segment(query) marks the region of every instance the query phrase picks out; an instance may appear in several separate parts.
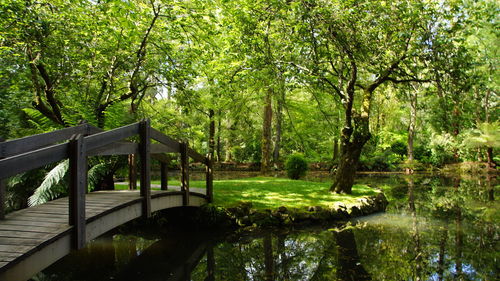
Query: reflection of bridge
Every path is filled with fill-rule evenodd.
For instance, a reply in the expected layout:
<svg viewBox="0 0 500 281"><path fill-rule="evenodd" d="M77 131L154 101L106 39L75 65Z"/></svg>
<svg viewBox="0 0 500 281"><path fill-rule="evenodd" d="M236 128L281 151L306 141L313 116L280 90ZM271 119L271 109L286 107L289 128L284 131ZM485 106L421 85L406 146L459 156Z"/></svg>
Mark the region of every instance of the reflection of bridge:
<svg viewBox="0 0 500 281"><path fill-rule="evenodd" d="M108 131L103 131L88 124L0 143L0 171L0 217L4 220L0 220L0 280L25 280L67 254L73 249L80 249L90 240L126 222L139 217L149 217L152 212L173 207L186 206L198 206L212 200L212 171L211 158L202 156L188 147L186 143L180 143L150 127L148 119L140 122ZM14 212L4 216L5 188L5 178L69 158L70 167L69 172L70 176L69 197L58 199L44 204ZM140 155L140 190L87 192L87 157L99 155ZM207 184L205 193L195 193L189 191L189 157L206 165ZM166 176L169 157L164 153L180 153L181 181L180 191L169 190ZM150 173L151 159L159 160L161 164L161 191L150 191L151 180ZM136 143L123 140L138 135L141 142ZM133 167L131 178L135 178ZM159 142L151 144L151 139Z"/></svg>
<svg viewBox="0 0 500 281"><path fill-rule="evenodd" d="M209 242L203 240L199 235L186 233L181 239L171 239L163 239L152 244L137 256L131 259L123 269L114 276L114 280L155 280L178 281L192 280L190 275L202 259L206 256L206 281L211 281L215 280L214 276L215 266L215 261L213 249L213 245Z"/></svg>

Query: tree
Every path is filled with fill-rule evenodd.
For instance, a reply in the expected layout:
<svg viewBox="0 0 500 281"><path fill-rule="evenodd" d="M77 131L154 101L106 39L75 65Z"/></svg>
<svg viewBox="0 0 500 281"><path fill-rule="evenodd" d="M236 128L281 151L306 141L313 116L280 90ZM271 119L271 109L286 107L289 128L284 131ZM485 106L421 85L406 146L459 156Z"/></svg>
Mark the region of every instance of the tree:
<svg viewBox="0 0 500 281"><path fill-rule="evenodd" d="M422 4L409 1L397 1L388 6L385 2L369 1L310 1L294 4L297 43L302 41L299 51L302 59L292 63L300 72L306 76L305 80L314 85L320 85L331 93L334 98L343 105L344 121L341 137L340 162L330 191L350 193L362 148L371 137L369 125L372 97L381 84L392 82L422 81L423 80L410 72L410 58L419 54L427 31L426 24L431 20L425 16L430 12Z"/></svg>
<svg viewBox="0 0 500 281"><path fill-rule="evenodd" d="M159 40L164 36L158 30L172 28L176 33L180 27L168 21L178 16L167 5L153 1L74 2L62 0L55 1L9 1L0 7L5 16L0 22L0 26L5 32L3 45L8 49L2 55L14 55L17 59L13 63L22 66L14 75L29 80L29 86L22 90L33 93L32 104L36 110L60 126L70 126L83 119L104 128L106 114L114 104L128 102L130 106L129 112L134 114L145 96L153 94L150 90L155 88L168 77L159 75L164 68L176 68L171 64L174 57L171 42Z"/></svg>

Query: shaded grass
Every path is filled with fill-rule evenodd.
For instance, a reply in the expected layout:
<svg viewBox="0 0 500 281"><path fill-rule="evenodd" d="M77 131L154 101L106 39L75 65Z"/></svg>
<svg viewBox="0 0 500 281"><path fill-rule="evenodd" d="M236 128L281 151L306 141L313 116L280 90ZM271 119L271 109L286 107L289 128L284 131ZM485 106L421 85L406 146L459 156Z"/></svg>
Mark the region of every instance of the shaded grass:
<svg viewBox="0 0 500 281"><path fill-rule="evenodd" d="M218 180L214 181L214 204L225 207L229 207L234 206L241 202L252 202L255 209L273 209L283 206L290 208L298 208L312 206L319 206L327 208L341 204L348 205L354 204L360 198L377 194L378 191L365 185L355 185L352 190L352 194L337 194L329 192L329 183L324 183L269 177L255 177L251 178L224 180ZM189 186L194 187L205 188L205 181L191 181ZM169 180L169 185L180 185L179 180ZM116 189L127 189L126 185L116 185ZM160 181L152 181L152 184L160 184Z"/></svg>

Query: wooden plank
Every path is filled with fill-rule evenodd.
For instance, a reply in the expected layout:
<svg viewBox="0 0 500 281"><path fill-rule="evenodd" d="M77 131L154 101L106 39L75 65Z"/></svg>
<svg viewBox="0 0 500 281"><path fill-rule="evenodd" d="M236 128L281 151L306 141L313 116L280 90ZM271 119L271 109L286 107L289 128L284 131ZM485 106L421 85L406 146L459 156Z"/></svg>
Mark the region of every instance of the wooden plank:
<svg viewBox="0 0 500 281"><path fill-rule="evenodd" d="M119 200L119 198L117 199L105 202L95 201L90 202L86 202L86 207L89 208L99 208L108 206L113 202L118 204L122 202L124 200ZM58 210L56 211L68 210L68 204L67 202L65 203L56 203L45 206L45 204L44 203L44 208L40 208L40 210L46 210L44 209L51 210Z"/></svg>
<svg viewBox="0 0 500 281"><path fill-rule="evenodd" d="M42 209L34 210L30 210L29 208L24 212L24 216L38 216L36 215L43 216L47 216L53 218L67 218L69 214L68 210L63 210L65 211L59 210Z"/></svg>
<svg viewBox="0 0 500 281"><path fill-rule="evenodd" d="M28 151L36 150L55 143L68 140L72 135L77 134L83 134L87 133L88 129L88 124L83 124L78 126L67 128L46 133L34 135L12 140L4 142L0 144L0 157L8 157L19 154L24 153Z"/></svg>
<svg viewBox="0 0 500 281"><path fill-rule="evenodd" d="M61 225L55 226L46 226L30 225L31 226L24 225L2 224L4 223L0 224L0 231L17 231L30 232L51 233L56 233L65 228L65 227Z"/></svg>
<svg viewBox="0 0 500 281"><path fill-rule="evenodd" d="M168 165L167 163L161 162L160 165L160 172L161 186L161 190L168 190L168 168L167 170Z"/></svg>
<svg viewBox="0 0 500 281"><path fill-rule="evenodd" d="M31 249L33 249L33 246L17 245L4 245L0 244L0 251L4 252L13 253L24 253L30 250Z"/></svg>
<svg viewBox="0 0 500 281"><path fill-rule="evenodd" d="M115 142L95 149L88 152L87 154L88 156L92 156L117 155L125 155L134 154L138 153L138 144L130 142L125 142L121 141L119 142Z"/></svg>
<svg viewBox="0 0 500 281"><path fill-rule="evenodd" d="M5 267L9 268L0 268L0 280L28 280L35 274L69 253L71 249L70 246L71 242L69 233L48 244L44 244L40 247L34 248L28 251L26 255L12 263L10 263Z"/></svg>
<svg viewBox="0 0 500 281"><path fill-rule="evenodd" d="M128 175L129 183L129 190L136 190L137 188L137 174L136 155L138 154L130 154L128 157L128 165L129 171Z"/></svg>
<svg viewBox="0 0 500 281"><path fill-rule="evenodd" d="M151 154L151 158L156 160L160 162L167 163L171 162L170 161L170 157L163 153L158 153L160 154Z"/></svg>
<svg viewBox="0 0 500 281"><path fill-rule="evenodd" d="M179 152L180 147L180 143L174 139L170 137L165 135L159 131L153 128L151 128L151 138L165 145L173 150L172 152Z"/></svg>
<svg viewBox="0 0 500 281"><path fill-rule="evenodd" d="M51 237L55 235L55 233L39 232L28 232L9 230L0 230L0 239L3 238L13 238L34 239L43 239Z"/></svg>
<svg viewBox="0 0 500 281"><path fill-rule="evenodd" d="M6 158L0 160L0 179L4 179L15 175L24 172L55 162L59 161L67 157L68 144L64 143L65 144L59 144L17 155Z"/></svg>
<svg viewBox="0 0 500 281"><path fill-rule="evenodd" d="M206 159L205 157L194 150L188 147L187 150L188 156L190 157L197 162L200 162L205 163Z"/></svg>
<svg viewBox="0 0 500 281"><path fill-rule="evenodd" d="M206 193L208 200L209 203L213 202L213 167L211 154L209 154L207 155L206 166Z"/></svg>
<svg viewBox="0 0 500 281"><path fill-rule="evenodd" d="M19 253L5 252L1 252L0 250L0 262L9 262L21 256L21 254Z"/></svg>
<svg viewBox="0 0 500 281"><path fill-rule="evenodd" d="M151 213L151 175L150 177L151 169L150 147L151 141L151 131L150 122L147 118L140 123L140 157L141 161L140 172L140 193L143 198L143 216L146 218L150 217Z"/></svg>
<svg viewBox="0 0 500 281"><path fill-rule="evenodd" d="M70 147L69 153L70 165L70 189L68 202L69 206L69 224L74 226L73 243L73 248L78 249L83 248L86 242L85 237L85 228L86 224L85 217L85 199L87 187L87 172L86 145L85 138L81 135L73 136L69 143Z"/></svg>
<svg viewBox="0 0 500 281"><path fill-rule="evenodd" d="M5 214L6 194L6 180L0 178L0 220L2 220L5 218ZM0 148L0 159L2 159L5 157L2 155L6 154L3 152L4 147ZM4 141L4 139L0 137L0 144L1 146Z"/></svg>
<svg viewBox="0 0 500 281"><path fill-rule="evenodd" d="M153 143L155 144L151 144L151 152L152 154L169 153L177 152L178 151L166 145L159 143Z"/></svg>
<svg viewBox="0 0 500 281"><path fill-rule="evenodd" d="M189 161L187 152L188 148L188 147L187 143L182 143L180 144L181 172L181 190L183 193L183 205L185 206L189 205Z"/></svg>
<svg viewBox="0 0 500 281"><path fill-rule="evenodd" d="M18 216L14 218L19 221L32 221L49 222L63 224L67 224L67 216L55 217L47 217L47 215L45 214L29 213L22 216Z"/></svg>
<svg viewBox="0 0 500 281"><path fill-rule="evenodd" d="M24 246L37 246L42 243L42 242L47 239L41 238L36 239L34 238L22 238L4 237L0 237L0 245L10 245L15 246L19 245Z"/></svg>
<svg viewBox="0 0 500 281"><path fill-rule="evenodd" d="M134 123L129 125L121 127L111 130L98 133L88 136L84 138L86 143L87 149L89 152L95 149L124 139L138 134L139 130L139 123Z"/></svg>
<svg viewBox="0 0 500 281"><path fill-rule="evenodd" d="M6 193L6 180L2 179L0 179L0 220L6 219L5 218L5 211Z"/></svg>
<svg viewBox="0 0 500 281"><path fill-rule="evenodd" d="M58 222L44 222L40 221L20 220L16 220L8 219L10 220L5 220L0 224L4 225L8 225L24 227L28 228L31 227L52 227L56 228L63 227L68 227L70 226L66 224L62 224Z"/></svg>
<svg viewBox="0 0 500 281"><path fill-rule="evenodd" d="M70 181L68 205L69 203L69 224L74 226L73 239L72 244L75 249L80 249L84 247L86 242L86 236L85 232L86 224L86 219L85 200L87 188L87 173L86 142L83 136L79 134L73 137L69 142Z"/></svg>

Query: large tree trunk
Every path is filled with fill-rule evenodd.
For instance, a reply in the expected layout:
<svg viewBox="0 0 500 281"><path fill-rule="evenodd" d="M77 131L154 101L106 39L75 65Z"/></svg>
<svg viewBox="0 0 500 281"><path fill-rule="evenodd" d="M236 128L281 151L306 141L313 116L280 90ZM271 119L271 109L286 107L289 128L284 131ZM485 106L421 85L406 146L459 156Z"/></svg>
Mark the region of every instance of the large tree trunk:
<svg viewBox="0 0 500 281"><path fill-rule="evenodd" d="M487 147L486 153L487 157L488 165L490 168L494 168L496 167L496 163L494 162L493 155L493 148L491 147Z"/></svg>
<svg viewBox="0 0 500 281"><path fill-rule="evenodd" d="M271 163L270 158L271 160L271 142L272 120L272 98L271 100L272 91L273 90L269 89L266 94L265 101L263 121L262 145L261 173L265 173L270 171Z"/></svg>
<svg viewBox="0 0 500 281"><path fill-rule="evenodd" d="M354 130L347 126L342 130L341 139L341 152L339 164L335 176L334 181L329 190L338 193L343 193L352 194L352 187L354 183L355 174L358 166L360 155L363 147L370 138L371 136L369 129L369 118L367 114L363 114L354 118L355 127ZM346 118L348 121L350 118Z"/></svg>
<svg viewBox="0 0 500 281"><path fill-rule="evenodd" d="M283 95L282 98L278 98L277 104L276 117L276 123L275 138L273 156L273 162L276 166L278 162L279 163L280 152L281 146L281 141L282 121L283 101L283 99L282 101Z"/></svg>
<svg viewBox="0 0 500 281"><path fill-rule="evenodd" d="M209 113L209 154L211 155L211 159L215 158L214 157L215 143L215 127L214 114L214 110L210 108Z"/></svg>
<svg viewBox="0 0 500 281"><path fill-rule="evenodd" d="M414 171L412 167L412 163L414 159L414 142L417 113L417 93L415 87L412 92L411 90L409 94L410 100L410 117L408 129L408 144L407 142L408 148L408 161L411 166L407 168L406 169L406 173L411 175Z"/></svg>
<svg viewBox="0 0 500 281"><path fill-rule="evenodd" d="M220 162L222 158L221 157L221 112L219 109L218 113L218 117L217 132L217 157L216 161L219 162Z"/></svg>
<svg viewBox="0 0 500 281"><path fill-rule="evenodd" d="M338 248L338 261L337 276L338 280L347 281L352 281L371 280L371 276L364 268L362 264L358 253L357 248L355 237L352 229L347 228L335 234L337 244Z"/></svg>
<svg viewBox="0 0 500 281"><path fill-rule="evenodd" d="M415 258L414 262L415 268L415 276L414 280L422 280L421 276L422 274L422 255L421 242L418 222L414 196L414 188L415 186L413 177L407 178L408 184L408 197L409 209L412 216L413 226L412 232L413 240L415 244Z"/></svg>
<svg viewBox="0 0 500 281"><path fill-rule="evenodd" d="M271 233L266 233L263 239L264 253L264 259L265 271L264 280L269 281L275 280L274 279L274 261L273 254L272 241L272 237Z"/></svg>
<svg viewBox="0 0 500 281"><path fill-rule="evenodd" d="M338 193L344 193L351 194L355 176L362 148L362 146L354 145L353 143L349 143L345 144L342 142L340 159L338 167L335 175L334 182L330 187L330 191Z"/></svg>
<svg viewBox="0 0 500 281"><path fill-rule="evenodd" d="M441 233L441 237L439 246L438 263L438 267L437 272L439 281L444 280L443 278L444 274L444 271L446 267L445 263L446 253L446 244L448 236L447 226L442 228Z"/></svg>
<svg viewBox="0 0 500 281"><path fill-rule="evenodd" d="M225 145L225 157L224 161L227 162L232 162L233 160L232 149L233 145L233 141L235 138L234 134L236 124L230 122L232 121L228 120L227 129L226 127L227 135L224 141Z"/></svg>

